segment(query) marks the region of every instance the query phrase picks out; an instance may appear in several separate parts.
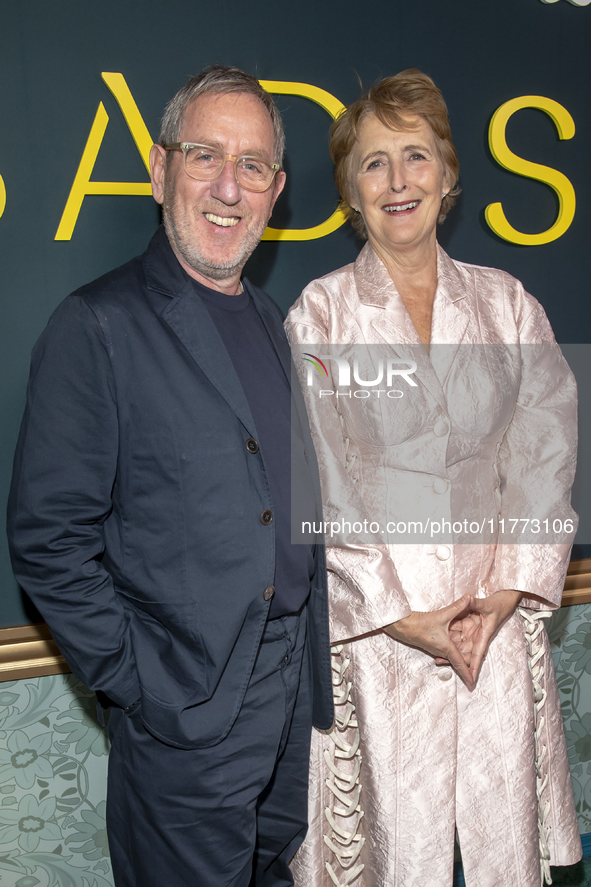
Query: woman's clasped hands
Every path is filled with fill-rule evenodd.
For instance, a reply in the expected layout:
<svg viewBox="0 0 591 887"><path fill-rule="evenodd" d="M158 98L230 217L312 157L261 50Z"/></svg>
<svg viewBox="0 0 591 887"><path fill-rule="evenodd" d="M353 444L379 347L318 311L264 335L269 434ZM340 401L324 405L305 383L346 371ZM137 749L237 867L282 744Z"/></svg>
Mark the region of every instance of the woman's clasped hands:
<svg viewBox="0 0 591 887"><path fill-rule="evenodd" d="M437 665L451 665L469 689L474 689L483 662L491 642L505 621L513 614L521 599L521 592L504 588L482 599L466 594L446 607L430 612L414 611L408 616L385 627L384 631L396 640L421 649L433 656Z"/></svg>

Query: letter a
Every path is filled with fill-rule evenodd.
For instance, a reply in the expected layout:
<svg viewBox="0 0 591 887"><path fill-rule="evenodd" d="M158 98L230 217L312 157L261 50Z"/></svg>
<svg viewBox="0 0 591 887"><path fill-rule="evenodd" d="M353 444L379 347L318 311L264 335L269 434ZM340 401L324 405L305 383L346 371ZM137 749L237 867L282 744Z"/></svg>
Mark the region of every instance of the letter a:
<svg viewBox="0 0 591 887"><path fill-rule="evenodd" d="M151 195L151 186L149 182L136 183L112 182L91 182L90 178L105 134L109 118L102 101L100 102L82 156L79 166L56 233L55 240L70 240L73 233L84 198L88 195L104 194L115 195ZM119 73L103 73L102 77L117 101L127 123L144 164L149 173L149 154L153 141L143 120L123 75Z"/></svg>

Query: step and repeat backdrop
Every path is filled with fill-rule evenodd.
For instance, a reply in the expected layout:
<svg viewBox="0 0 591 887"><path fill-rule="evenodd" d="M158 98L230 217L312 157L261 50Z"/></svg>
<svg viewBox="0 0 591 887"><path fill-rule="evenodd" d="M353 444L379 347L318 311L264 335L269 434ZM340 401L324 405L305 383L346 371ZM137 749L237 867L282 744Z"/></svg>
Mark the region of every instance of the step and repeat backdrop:
<svg viewBox="0 0 591 887"><path fill-rule="evenodd" d="M461 165L462 196L440 231L440 242L455 259L503 268L519 278L543 304L578 378L582 396L580 466L574 502L583 517L574 556L591 557L591 414L588 377L591 316L589 265L591 218L591 116L589 108L591 0L416 0L412 4L391 0L364 4L343 0L285 2L228 0L206 3L195 0L104 0L99 5L63 0L31 0L27 4L5 3L0 13L0 246L1 364L0 497L4 511L14 446L23 406L30 351L53 309L71 290L143 251L160 220L150 193L146 159L165 104L188 77L210 63L235 64L256 75L275 94L286 124L288 183L261 244L247 267L247 275L287 310L307 282L355 259L361 245L338 213L327 134L333 117L375 80L416 66L432 76L445 95ZM38 620L13 581L3 532L0 538L0 627Z"/></svg>

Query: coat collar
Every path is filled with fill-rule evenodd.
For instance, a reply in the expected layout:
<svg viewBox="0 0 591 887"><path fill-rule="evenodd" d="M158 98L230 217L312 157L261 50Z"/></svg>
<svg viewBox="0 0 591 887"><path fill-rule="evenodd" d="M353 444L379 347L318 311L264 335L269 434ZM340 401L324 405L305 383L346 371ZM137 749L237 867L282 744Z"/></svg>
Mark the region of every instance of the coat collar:
<svg viewBox="0 0 591 887"><path fill-rule="evenodd" d="M172 297L178 295L187 283L187 276L177 259L171 247L163 225L161 224L153 236L143 257L143 263L147 286L149 290Z"/></svg>
<svg viewBox="0 0 591 887"><path fill-rule="evenodd" d="M366 243L354 264L354 275L359 299L363 304L389 310L402 300L384 264L368 242ZM464 281L452 260L437 243L437 273L438 281L436 299L445 300L453 304L458 303L468 295Z"/></svg>
<svg viewBox="0 0 591 887"><path fill-rule="evenodd" d="M354 265L354 277L361 308L360 315L365 315L374 334L391 346L401 359L417 361L419 378L442 406L446 409L446 402L442 387L467 329L471 313L466 285L454 263L441 247L437 246L437 263L438 283L433 310L432 333L432 342L428 353L422 344L406 308L384 264L369 244L366 243ZM370 333L369 340L375 337Z"/></svg>

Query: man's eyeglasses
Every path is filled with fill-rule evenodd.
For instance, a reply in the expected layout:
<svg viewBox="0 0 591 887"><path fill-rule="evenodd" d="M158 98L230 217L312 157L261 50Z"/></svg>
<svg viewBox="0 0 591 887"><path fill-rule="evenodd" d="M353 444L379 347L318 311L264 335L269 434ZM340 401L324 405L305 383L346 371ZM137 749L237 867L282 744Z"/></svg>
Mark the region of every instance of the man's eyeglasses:
<svg viewBox="0 0 591 887"><path fill-rule="evenodd" d="M185 172L191 177L199 181L213 181L220 175L227 161L233 162L236 182L247 191L262 192L268 189L273 181L276 174L281 168L279 164L270 164L255 157L232 155L208 146L189 142L176 142L162 146L168 151L179 151L183 152Z"/></svg>

